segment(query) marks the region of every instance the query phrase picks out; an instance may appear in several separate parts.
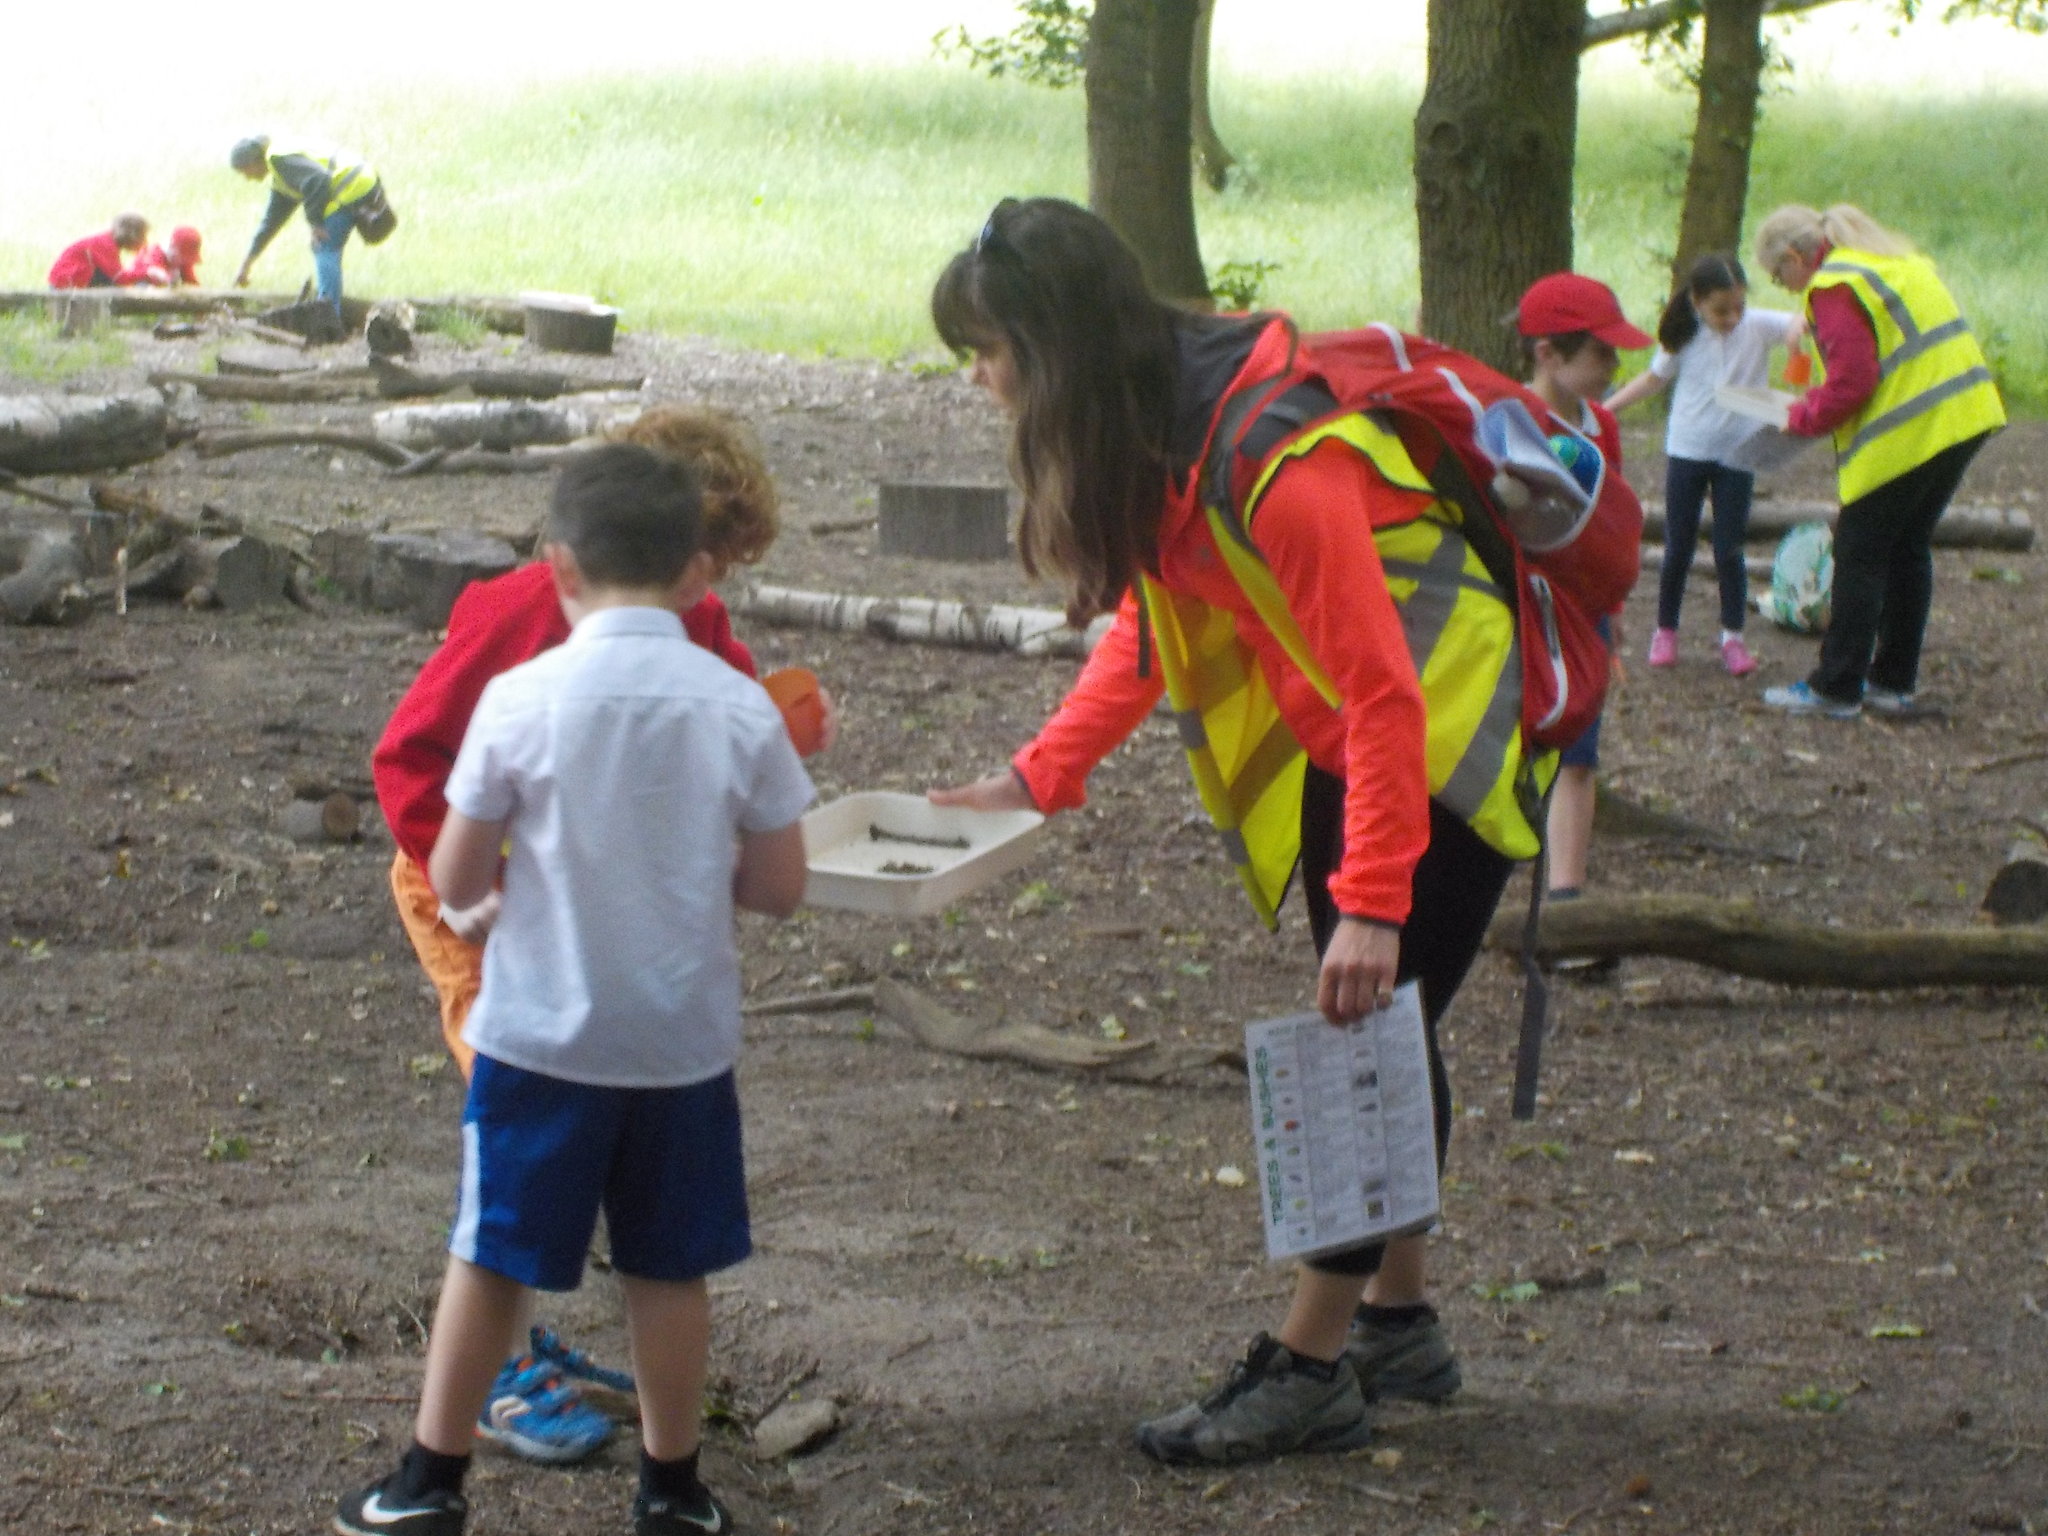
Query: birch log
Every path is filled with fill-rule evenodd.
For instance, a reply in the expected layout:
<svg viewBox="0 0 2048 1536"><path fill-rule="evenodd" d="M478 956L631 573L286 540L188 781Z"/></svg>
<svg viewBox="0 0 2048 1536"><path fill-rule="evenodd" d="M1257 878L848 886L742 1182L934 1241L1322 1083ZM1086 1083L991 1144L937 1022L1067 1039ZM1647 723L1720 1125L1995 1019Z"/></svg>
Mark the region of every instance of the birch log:
<svg viewBox="0 0 2048 1536"><path fill-rule="evenodd" d="M1931 541L1937 547L1985 548L2021 552L2031 549L2035 533L2030 515L2024 510L1984 504L1952 504L1936 524ZM1755 501L1746 528L1747 543L1773 542L1799 524L1818 521L1833 526L1839 515L1838 504L1821 500ZM1645 503L1644 540L1662 542L1665 528L1662 503ZM1702 518L1701 537L1708 538L1712 525L1711 514Z"/></svg>
<svg viewBox="0 0 2048 1536"><path fill-rule="evenodd" d="M771 624L871 635L893 640L989 651L1012 651L1023 656L1085 657L1108 629L1110 618L1097 619L1085 632L1072 629L1057 611L1001 605L982 605L921 598L887 598L820 592L757 584L737 591L728 600L735 615Z"/></svg>
<svg viewBox="0 0 2048 1536"><path fill-rule="evenodd" d="M371 420L378 439L415 452L437 447L505 450L535 444L565 444L592 435L626 413L637 411L639 402L633 397L599 396L587 402L541 405L519 400L494 400L397 407L376 412Z"/></svg>

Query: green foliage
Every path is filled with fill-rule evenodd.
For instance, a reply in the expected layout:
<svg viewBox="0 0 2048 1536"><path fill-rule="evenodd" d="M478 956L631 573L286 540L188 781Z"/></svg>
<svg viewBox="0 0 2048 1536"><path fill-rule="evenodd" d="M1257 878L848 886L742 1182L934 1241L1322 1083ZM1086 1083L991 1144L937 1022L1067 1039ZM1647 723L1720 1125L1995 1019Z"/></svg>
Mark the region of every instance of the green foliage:
<svg viewBox="0 0 2048 1536"><path fill-rule="evenodd" d="M461 347L472 348L484 342L490 334L489 328L483 319L473 312L452 306L441 306L428 311L420 316L418 328L422 332L440 334Z"/></svg>
<svg viewBox="0 0 2048 1536"><path fill-rule="evenodd" d="M1211 292L1222 309L1234 311L1250 311L1260 307L1267 278L1280 269L1281 264L1256 260L1225 262L1216 268L1210 279Z"/></svg>
<svg viewBox="0 0 2048 1536"><path fill-rule="evenodd" d="M1010 76L1032 85L1060 88L1078 83L1084 72L1091 7L1066 0L1020 0L1018 7L1022 19L1010 33L999 37L974 38L964 26L941 31L932 38L934 52L941 58L963 58L973 69L994 79Z"/></svg>
<svg viewBox="0 0 2048 1536"><path fill-rule="evenodd" d="M417 92L364 90L320 105L322 129L378 159L404 223L388 245L348 251L348 285L363 296L579 291L609 297L636 331L710 336L731 345L949 369L927 318L931 280L1005 193L1086 197L1085 109L1078 92L1045 92L951 68L839 66L752 68ZM2010 405L2048 411L2048 318L2027 253L2048 245L2048 105L2036 94L1936 98L1802 85L1774 97L1756 140L1748 228L1780 203L1854 201L1931 253L1984 341ZM1211 259L1257 252L1258 304L1288 309L1310 330L1383 320L1414 327L1419 293L1411 155L1420 81L1388 76L1224 77L1216 90L1224 134L1258 170L1222 193L1195 192L1200 237ZM1577 170L1575 264L1615 285L1634 320L1649 321L1665 299L1692 122L1690 94L1647 79L1629 50L1599 50L1585 71ZM10 206L0 237L0 287L37 287L53 252L29 232L95 227L136 171L111 162L104 181L72 176ZM209 279L228 275L238 228L256 219L262 195L214 162L150 164L157 201L209 232ZM41 316L0 317L0 370L29 379L121 360L119 336L58 343ZM311 266L295 230L264 255L256 282L293 290ZM1757 273L1753 303L1789 309L1794 302Z"/></svg>

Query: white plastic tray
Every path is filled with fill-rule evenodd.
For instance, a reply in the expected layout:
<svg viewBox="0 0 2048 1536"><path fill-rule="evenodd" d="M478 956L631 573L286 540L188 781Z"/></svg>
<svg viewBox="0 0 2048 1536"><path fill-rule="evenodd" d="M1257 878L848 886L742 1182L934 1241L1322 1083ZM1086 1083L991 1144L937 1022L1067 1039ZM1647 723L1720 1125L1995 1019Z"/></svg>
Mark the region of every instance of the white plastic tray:
<svg viewBox="0 0 2048 1536"><path fill-rule="evenodd" d="M803 817L808 870L805 901L814 906L892 915L925 915L934 913L1024 864L1043 830L1045 818L1035 811L987 812L935 807L922 795L877 791L850 794Z"/></svg>
<svg viewBox="0 0 2048 1536"><path fill-rule="evenodd" d="M1715 390L1715 403L1734 414L1762 422L1781 430L1785 427L1790 408L1795 402L1796 396L1772 389L1725 385L1718 385Z"/></svg>

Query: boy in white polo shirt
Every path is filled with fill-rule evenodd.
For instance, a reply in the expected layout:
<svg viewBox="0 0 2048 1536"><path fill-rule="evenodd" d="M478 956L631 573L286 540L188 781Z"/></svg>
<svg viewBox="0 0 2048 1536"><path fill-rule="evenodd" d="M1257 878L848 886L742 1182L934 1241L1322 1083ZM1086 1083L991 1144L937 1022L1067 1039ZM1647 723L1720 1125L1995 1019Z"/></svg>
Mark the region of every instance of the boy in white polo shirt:
<svg viewBox="0 0 2048 1536"><path fill-rule="evenodd" d="M799 817L814 793L776 708L759 685L688 641L678 616L708 590L713 562L699 548L699 494L687 468L633 444L597 448L564 466L553 492L545 552L573 630L567 643L493 679L479 703L446 788L450 812L429 862L434 889L454 909L489 899L503 863L502 904L485 951L482 988L463 1034L478 1054L465 1114L460 1198L411 1448L390 1477L341 1501L335 1526L351 1536L460 1536L467 1514L461 1488L479 1412L510 1347L526 1290L576 1287L600 1205L625 1293L642 1419L641 1481L633 1512L637 1536L727 1532L731 1517L698 1479L697 1455L710 1326L707 1276L750 1252L734 1069L741 1027L734 907L786 917L800 903L806 874Z"/></svg>

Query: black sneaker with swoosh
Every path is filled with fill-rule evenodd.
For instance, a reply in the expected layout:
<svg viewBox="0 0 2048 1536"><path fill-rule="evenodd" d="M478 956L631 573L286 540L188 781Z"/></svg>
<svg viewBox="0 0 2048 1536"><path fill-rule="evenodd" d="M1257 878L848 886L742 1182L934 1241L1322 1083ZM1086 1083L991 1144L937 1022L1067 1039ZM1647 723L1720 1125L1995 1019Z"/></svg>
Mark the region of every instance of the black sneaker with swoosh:
<svg viewBox="0 0 2048 1536"><path fill-rule="evenodd" d="M415 1497L398 1492L396 1475L339 1501L333 1528L344 1536L463 1536L468 1506L463 1495L440 1488Z"/></svg>
<svg viewBox="0 0 2048 1536"><path fill-rule="evenodd" d="M732 1517L720 1500L700 1486L695 1497L688 1499L640 1494L633 1505L634 1536L728 1536L734 1529Z"/></svg>

